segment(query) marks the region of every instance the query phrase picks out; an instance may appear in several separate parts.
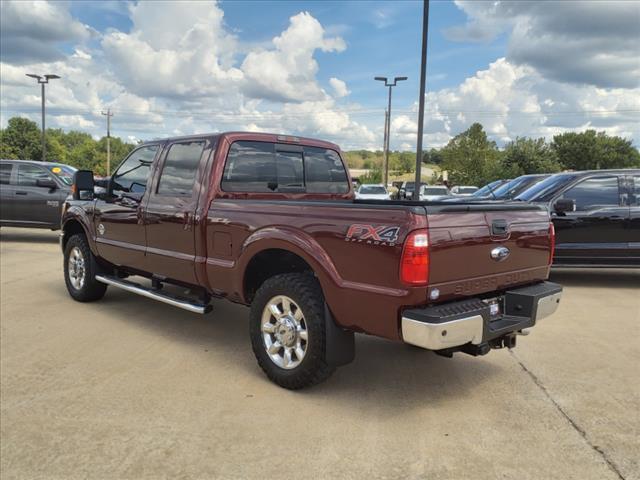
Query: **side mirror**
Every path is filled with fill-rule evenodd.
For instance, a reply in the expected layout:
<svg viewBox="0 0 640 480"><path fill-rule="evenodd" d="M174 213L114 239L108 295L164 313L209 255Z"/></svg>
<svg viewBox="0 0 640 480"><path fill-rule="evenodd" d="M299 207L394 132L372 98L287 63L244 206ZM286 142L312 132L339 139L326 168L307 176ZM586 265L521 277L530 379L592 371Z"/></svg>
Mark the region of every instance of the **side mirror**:
<svg viewBox="0 0 640 480"><path fill-rule="evenodd" d="M86 170L79 170L75 172L72 187L72 197L77 200L79 199L86 200L92 198L94 190L94 181L93 172Z"/></svg>
<svg viewBox="0 0 640 480"><path fill-rule="evenodd" d="M571 199L559 199L554 203L553 208L556 213L561 213L572 212L576 210L575 200Z"/></svg>
<svg viewBox="0 0 640 480"><path fill-rule="evenodd" d="M57 188L57 185L54 180L47 178L41 178L36 180L36 186L44 188L47 188L52 190Z"/></svg>

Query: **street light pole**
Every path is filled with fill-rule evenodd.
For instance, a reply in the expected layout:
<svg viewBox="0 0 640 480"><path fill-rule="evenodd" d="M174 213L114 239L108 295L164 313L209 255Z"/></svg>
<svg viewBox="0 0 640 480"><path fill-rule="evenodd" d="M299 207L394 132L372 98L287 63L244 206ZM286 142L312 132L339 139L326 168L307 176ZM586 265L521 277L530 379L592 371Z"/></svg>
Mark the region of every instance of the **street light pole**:
<svg viewBox="0 0 640 480"><path fill-rule="evenodd" d="M101 112L101 114L106 116L107 118L107 176L110 176L110 121L112 116L113 118L113 114L108 107L107 112Z"/></svg>
<svg viewBox="0 0 640 480"><path fill-rule="evenodd" d="M422 154L423 135L425 94L427 66L427 52L428 30L429 6L429 0L424 0L423 7L423 26L422 39L421 68L419 101L418 124L416 162L415 186L413 196L415 201L420 199L421 174Z"/></svg>
<svg viewBox="0 0 640 480"><path fill-rule="evenodd" d="M389 156L390 134L391 113L391 109L392 87L396 86L398 81L405 81L409 77L402 77L394 77L393 83L389 83L387 77L374 77L374 80L385 82L385 86L388 87L388 104L385 128L385 134L386 142L384 142L384 180L383 178L385 189L388 184Z"/></svg>
<svg viewBox="0 0 640 480"><path fill-rule="evenodd" d="M46 162L46 150L45 127L45 84L49 83L49 80L57 79L61 78L57 75L51 74L47 74L43 76L38 75L34 74L26 74L26 76L36 79L41 86L41 94L42 136L42 156L41 160Z"/></svg>

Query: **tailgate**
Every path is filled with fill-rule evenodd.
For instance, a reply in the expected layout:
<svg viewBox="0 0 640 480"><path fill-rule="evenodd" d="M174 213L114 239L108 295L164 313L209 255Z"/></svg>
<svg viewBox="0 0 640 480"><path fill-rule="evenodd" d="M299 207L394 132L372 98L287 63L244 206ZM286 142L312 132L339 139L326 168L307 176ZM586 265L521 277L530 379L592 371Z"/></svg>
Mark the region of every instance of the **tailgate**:
<svg viewBox="0 0 640 480"><path fill-rule="evenodd" d="M517 204L499 205L467 205L427 208L430 240L430 270L429 293L436 288L440 291L439 300L462 296L476 295L547 278L549 269L550 237L549 233L550 221L548 211L542 207Z"/></svg>

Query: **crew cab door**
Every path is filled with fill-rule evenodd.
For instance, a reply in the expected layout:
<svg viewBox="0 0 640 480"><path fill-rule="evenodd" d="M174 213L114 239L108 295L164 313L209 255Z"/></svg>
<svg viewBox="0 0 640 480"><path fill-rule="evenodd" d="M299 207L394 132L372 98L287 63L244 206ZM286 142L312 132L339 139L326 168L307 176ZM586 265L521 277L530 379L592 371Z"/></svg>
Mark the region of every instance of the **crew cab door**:
<svg viewBox="0 0 640 480"><path fill-rule="evenodd" d="M628 242L628 254L634 265L640 265L640 173L632 176L627 177L628 194L629 216L625 229Z"/></svg>
<svg viewBox="0 0 640 480"><path fill-rule="evenodd" d="M10 222L16 220L16 208L15 187L12 173L14 164L9 162L2 162L0 165L0 222Z"/></svg>
<svg viewBox="0 0 640 480"><path fill-rule="evenodd" d="M27 163L19 163L17 174L17 184L15 190L15 196L16 220L22 223L38 226L44 226L59 227L62 202L66 196L66 192L60 190L58 183L46 169L38 165ZM54 188L37 185L39 180L47 180L53 182Z"/></svg>
<svg viewBox="0 0 640 480"><path fill-rule="evenodd" d="M120 165L111 178L105 199L96 201L94 222L96 227L96 242L98 251L101 257L114 264L143 270L145 265L145 256L146 242L142 206L146 193L152 165L159 149L159 145L146 145L133 151Z"/></svg>
<svg viewBox="0 0 640 480"><path fill-rule="evenodd" d="M200 220L196 213L200 192L205 173L207 160L214 145L214 140L207 138L171 142L166 145L158 166L145 208L145 223L147 243L146 271L153 273L156 277L165 278L191 284L198 284L195 265L196 259L195 227Z"/></svg>
<svg viewBox="0 0 640 480"><path fill-rule="evenodd" d="M608 263L613 259L626 257L627 242L625 227L629 217L629 208L622 197L623 179L614 174L603 174L587 178L570 187L554 200L561 198L575 200L575 212L551 213L556 231L556 249L555 258L558 263L589 264Z"/></svg>

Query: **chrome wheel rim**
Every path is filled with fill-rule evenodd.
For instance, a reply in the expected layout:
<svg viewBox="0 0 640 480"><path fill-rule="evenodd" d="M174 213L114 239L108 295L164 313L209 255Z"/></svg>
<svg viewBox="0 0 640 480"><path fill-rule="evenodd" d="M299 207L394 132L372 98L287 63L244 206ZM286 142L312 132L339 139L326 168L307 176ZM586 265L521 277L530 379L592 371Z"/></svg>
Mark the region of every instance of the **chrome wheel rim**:
<svg viewBox="0 0 640 480"><path fill-rule="evenodd" d="M293 369L300 365L306 355L308 344L308 334L306 321L303 313L299 306L290 298L283 295L279 295L272 298L268 301L263 310L261 326L264 347L268 356L274 364L284 369Z"/></svg>
<svg viewBox="0 0 640 480"><path fill-rule="evenodd" d="M81 251L78 247L74 247L71 251L69 256L68 265L69 279L74 289L79 290L84 286L86 274L85 263L84 257Z"/></svg>

